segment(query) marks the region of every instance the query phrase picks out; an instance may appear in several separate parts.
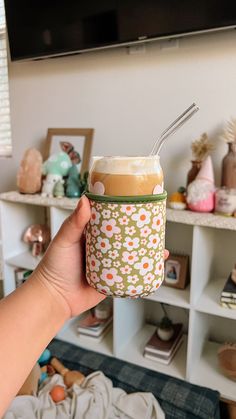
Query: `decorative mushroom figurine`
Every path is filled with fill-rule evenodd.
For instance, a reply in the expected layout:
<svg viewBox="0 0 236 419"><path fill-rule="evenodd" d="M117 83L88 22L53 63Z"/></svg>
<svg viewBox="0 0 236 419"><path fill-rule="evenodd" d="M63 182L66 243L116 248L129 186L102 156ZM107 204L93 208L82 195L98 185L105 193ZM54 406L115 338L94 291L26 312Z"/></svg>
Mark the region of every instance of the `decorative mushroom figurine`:
<svg viewBox="0 0 236 419"><path fill-rule="evenodd" d="M34 256L38 256L43 253L46 249L46 248L50 241L50 230L48 226L46 225L36 224L32 224L34 225L29 226L25 232L23 237L23 241L30 244L31 246L32 255Z"/></svg>
<svg viewBox="0 0 236 419"><path fill-rule="evenodd" d="M53 190L55 185L58 181L62 181L63 177L68 175L68 172L72 165L70 158L65 152L61 152L52 155L43 163L43 175L46 175L46 179L44 181L41 195L44 197L53 197Z"/></svg>

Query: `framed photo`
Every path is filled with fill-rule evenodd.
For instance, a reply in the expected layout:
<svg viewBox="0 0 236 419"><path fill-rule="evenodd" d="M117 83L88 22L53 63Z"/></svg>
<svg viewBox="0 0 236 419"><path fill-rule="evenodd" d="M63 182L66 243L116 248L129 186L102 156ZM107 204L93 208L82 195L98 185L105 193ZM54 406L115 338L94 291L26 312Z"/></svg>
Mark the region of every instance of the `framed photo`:
<svg viewBox="0 0 236 419"><path fill-rule="evenodd" d="M169 258L165 261L165 270L164 285L176 288L182 289L186 288L187 284L188 284L190 279L189 270L189 257L186 255L170 254Z"/></svg>
<svg viewBox="0 0 236 419"><path fill-rule="evenodd" d="M93 138L94 130L91 128L49 128L47 134L45 153L45 159L47 159L50 155L58 153L61 151L64 151L68 153L71 159L78 167L79 172L82 174L89 170L89 165L90 161Z"/></svg>

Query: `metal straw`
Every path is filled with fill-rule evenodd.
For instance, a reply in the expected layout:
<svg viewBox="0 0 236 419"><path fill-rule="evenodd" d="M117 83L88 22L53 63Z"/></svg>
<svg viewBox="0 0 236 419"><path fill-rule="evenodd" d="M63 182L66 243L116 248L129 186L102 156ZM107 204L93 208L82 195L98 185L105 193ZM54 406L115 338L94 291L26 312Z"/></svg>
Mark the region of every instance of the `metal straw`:
<svg viewBox="0 0 236 419"><path fill-rule="evenodd" d="M161 135L155 142L150 154L151 155L159 154L160 151L165 140L172 135L183 125L199 110L199 107L194 103L188 108L175 120L163 131Z"/></svg>

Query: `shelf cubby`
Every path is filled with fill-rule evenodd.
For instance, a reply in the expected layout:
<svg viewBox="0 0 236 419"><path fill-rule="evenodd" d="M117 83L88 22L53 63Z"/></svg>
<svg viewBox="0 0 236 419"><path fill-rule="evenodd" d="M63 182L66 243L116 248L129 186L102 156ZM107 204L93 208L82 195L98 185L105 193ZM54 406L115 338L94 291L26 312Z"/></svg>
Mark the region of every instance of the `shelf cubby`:
<svg viewBox="0 0 236 419"><path fill-rule="evenodd" d="M66 323L56 336L61 339L91 350L126 360L132 363L218 390L225 399L236 401L235 383L223 375L218 366L217 353L219 346L226 341L236 342L236 311L220 307L220 293L235 262L236 219L232 217L225 217L212 214L197 213L167 209L166 246L172 252L190 255L190 284L183 290L163 286L154 294L144 299L114 299L113 313L113 327L100 342L93 339L79 336L77 332L77 319L73 319ZM14 272L16 268L34 269L39 260L31 255L29 247L22 240L23 233L30 224L47 222L51 229L52 237L54 237L60 226L77 205L78 200L65 198L43 198L39 195L22 195L16 192L1 194L1 247L4 294L8 294L15 289L15 277ZM184 326L184 341L169 365L150 360L143 357L144 346L154 331L163 314L162 303L171 319L176 322L182 322Z"/></svg>

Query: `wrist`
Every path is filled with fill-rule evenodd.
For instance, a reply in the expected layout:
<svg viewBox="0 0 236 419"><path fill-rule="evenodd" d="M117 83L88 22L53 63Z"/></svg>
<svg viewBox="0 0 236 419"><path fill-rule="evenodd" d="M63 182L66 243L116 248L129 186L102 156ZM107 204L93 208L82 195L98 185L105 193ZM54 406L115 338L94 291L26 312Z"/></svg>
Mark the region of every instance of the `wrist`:
<svg viewBox="0 0 236 419"><path fill-rule="evenodd" d="M42 274L38 269L35 270L27 282L33 287L40 297L42 303L42 307L47 311L48 309L50 317L50 321L55 324L55 329L59 329L71 316L70 308L68 304L63 296Z"/></svg>

